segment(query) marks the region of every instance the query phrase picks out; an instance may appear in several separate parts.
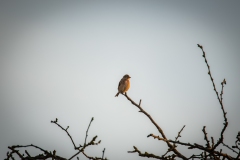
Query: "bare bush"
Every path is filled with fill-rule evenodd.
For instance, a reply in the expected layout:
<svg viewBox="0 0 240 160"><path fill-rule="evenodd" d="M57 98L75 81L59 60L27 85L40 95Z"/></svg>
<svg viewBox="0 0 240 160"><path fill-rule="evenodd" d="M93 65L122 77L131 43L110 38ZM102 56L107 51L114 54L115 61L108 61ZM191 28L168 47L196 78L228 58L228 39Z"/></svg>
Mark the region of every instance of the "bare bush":
<svg viewBox="0 0 240 160"><path fill-rule="evenodd" d="M69 126L68 126L65 128L64 128L58 123L58 119L56 117L56 120L50 122L55 124L64 131L65 131L68 136L70 139L73 145L74 150L78 151L77 152L69 158L65 158L57 155L56 151L48 151L37 146L32 144L30 145L20 145L10 146L8 147L11 151L7 153L7 158L4 160L10 160L10 159L14 160L14 155L16 155L23 160L36 160L45 159L43 160L50 158L57 160L70 160L82 153L83 155L89 159L94 160L107 160L107 158L104 158L105 148L103 150L102 157L93 157L86 154L84 150L88 147L93 145L97 145L101 143L101 139L97 142L95 142L97 138L97 136L94 136L91 141L87 143L88 132L92 122L94 119L93 117L90 122L86 131L86 134L84 144L82 145L77 146L72 137L68 131ZM18 149L23 148L29 148L32 147L39 150L44 153L35 156L31 156L28 152L29 151L25 150L26 155L20 153ZM79 159L78 156L77 159Z"/></svg>
<svg viewBox="0 0 240 160"><path fill-rule="evenodd" d="M226 84L225 78L221 83L221 92L218 92L215 85L206 56L206 54L202 46L198 44L198 46L202 51L205 62L207 66L209 76L213 86L214 91L216 94L223 115L224 121L222 129L220 133L220 137L218 138L210 137L209 139L206 129L204 125L202 130L205 143L205 146L195 143L191 143L180 141L181 133L184 130L185 124L177 134L174 140L168 139L161 127L157 124L153 118L141 107L141 99L138 104L132 100L126 93L124 95L131 103L139 109L139 112L145 114L151 122L156 128L160 135L156 135L151 132L147 137L151 137L160 141L164 143L168 146L168 150L161 156L146 152L141 152L136 146L132 146L134 150L127 152L130 153L137 153L141 157L156 158L154 159L172 160L178 158L186 160L191 159L212 159L216 160L223 159L227 159L231 160L236 159L240 159L240 132L237 133L235 144L231 146L224 143L224 133L228 125L227 113L224 108L223 103L223 91ZM65 158L58 156L55 150L53 152L45 150L37 146L32 144L23 146L19 145L13 146L9 146L10 152L8 152L6 160L12 159L13 160L15 155L24 160L46 159L49 158L60 160L72 159L81 153L89 159L96 160L107 160L104 157L105 147L101 157L92 157L86 154L84 151L88 146L94 145L98 145L101 141L96 142L97 136L93 137L91 141L87 143L88 131L91 124L94 118L92 118L86 131L85 141L83 145L76 146L76 144L71 136L68 131L68 127L64 128L59 124L57 119L50 122L55 124L59 127L66 132L72 143L74 148L77 152L69 158ZM18 148L28 148L32 147L39 150L44 153L36 156L31 156L26 149L25 151L26 155L19 152ZM177 147L180 146L185 146L188 150L195 149L201 152L198 154L193 154L189 157L187 157L180 152ZM222 152L222 150L219 146L221 144L234 153L231 155Z"/></svg>

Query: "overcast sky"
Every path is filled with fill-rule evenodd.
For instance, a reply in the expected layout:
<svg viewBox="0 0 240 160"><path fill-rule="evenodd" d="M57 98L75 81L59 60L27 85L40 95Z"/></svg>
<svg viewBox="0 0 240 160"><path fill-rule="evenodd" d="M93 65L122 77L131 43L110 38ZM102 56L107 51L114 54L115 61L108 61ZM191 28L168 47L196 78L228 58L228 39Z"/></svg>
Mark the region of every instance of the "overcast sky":
<svg viewBox="0 0 240 160"><path fill-rule="evenodd" d="M225 144L233 145L238 131L240 131L240 55L239 51L240 41L240 1L22 1L15 1L1 0L0 6L0 159L4 159L8 150L7 146L33 144L50 151L56 150L58 155L68 158L75 153L71 142L64 131L49 122L57 117L60 124L65 127L70 126L68 130L77 144L83 144L87 127L91 118L95 118L89 130L88 141L97 134L102 143L97 146L89 147L85 152L91 156L101 156L103 148L106 148L105 157L114 160L135 160L148 158L139 158L136 153L126 153L133 149L133 145L137 146L141 151L161 155L165 153L167 146L163 143L146 136L151 133L159 135L156 129L146 116L139 112L124 96L114 97L117 92L118 83L124 74L129 74L131 78L131 87L127 94L137 103L142 98L142 106L155 120L163 130L168 138L174 139L182 126L187 125L182 133L181 141L194 143L205 144L201 127L205 126L209 137L213 136L217 142L224 122L221 109L213 89L201 51L197 46L198 43L203 45L217 89L220 94L221 82L226 77L227 84L224 90L223 100L229 123L224 138ZM182 153L189 156L193 153L183 148L178 148ZM81 160L87 159L80 155Z"/></svg>

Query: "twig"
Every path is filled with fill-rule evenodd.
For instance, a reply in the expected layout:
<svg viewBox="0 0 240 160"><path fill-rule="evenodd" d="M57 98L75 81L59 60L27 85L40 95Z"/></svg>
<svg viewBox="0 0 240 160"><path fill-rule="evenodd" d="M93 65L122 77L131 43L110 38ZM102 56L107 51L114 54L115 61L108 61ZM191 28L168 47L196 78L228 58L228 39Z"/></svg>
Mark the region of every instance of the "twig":
<svg viewBox="0 0 240 160"><path fill-rule="evenodd" d="M215 144L214 142L214 138L212 137L211 136L212 148L213 148Z"/></svg>
<svg viewBox="0 0 240 160"><path fill-rule="evenodd" d="M153 134L150 134L146 137L153 137L154 139L158 139L158 140L166 142L167 140L163 138L160 138L160 137Z"/></svg>
<svg viewBox="0 0 240 160"><path fill-rule="evenodd" d="M210 142L208 139L207 134L205 129L206 127L205 125L202 130L204 134L204 139L206 140L207 144L206 143L207 148L211 148L210 145L209 141Z"/></svg>
<svg viewBox="0 0 240 160"><path fill-rule="evenodd" d="M105 148L104 148L102 152L103 152L102 155L102 160L104 158Z"/></svg>
<svg viewBox="0 0 240 160"><path fill-rule="evenodd" d="M15 145L11 147L16 148L20 148L33 147L38 149L47 154L51 154L46 150L42 149L42 148L32 144L30 145Z"/></svg>
<svg viewBox="0 0 240 160"><path fill-rule="evenodd" d="M82 152L83 154L84 149L91 145L97 145L101 143L101 140L96 143L95 142L96 138L97 139L97 136L96 136L92 138L92 140L85 145L75 154L68 159L70 160Z"/></svg>
<svg viewBox="0 0 240 160"><path fill-rule="evenodd" d="M24 159L24 157L20 154L18 150L14 150L16 149L13 147L7 147L13 151L13 153L15 153L22 159Z"/></svg>
<svg viewBox="0 0 240 160"><path fill-rule="evenodd" d="M69 127L69 126L65 129L59 124L57 122L57 117L55 121L52 121L50 122L55 124L67 133L67 134L71 140L74 147L74 149L78 149L77 148L71 136L67 130Z"/></svg>
<svg viewBox="0 0 240 160"><path fill-rule="evenodd" d="M133 146L134 150L132 151L128 151L128 153L135 153L136 152L140 155L138 156L151 158L162 159L166 159L161 157L160 157L153 154L147 152L143 153L140 152L137 147Z"/></svg>
<svg viewBox="0 0 240 160"><path fill-rule="evenodd" d="M83 155L86 155L84 156L91 160L108 160L106 159L107 158L103 159L100 157L94 157L88 156L83 150L82 154L83 152Z"/></svg>
<svg viewBox="0 0 240 160"><path fill-rule="evenodd" d="M11 154L12 156L12 153L16 153L21 159L28 160L40 159L44 159L53 158L59 160L65 160L67 159L56 155L54 155L54 151L52 155L52 153L45 150L35 145L31 144L32 145L17 145L9 147L7 147L13 151ZM44 152L45 155L40 154L36 156L35 157L31 156L30 155L27 151L26 149L25 152L27 155L26 157L22 157L24 156L22 155L18 152L19 151L14 149L19 148L26 148L28 147L33 147L38 149ZM9 159L8 157L7 159Z"/></svg>
<svg viewBox="0 0 240 160"><path fill-rule="evenodd" d="M185 124L180 131L178 133L177 137L175 137L175 141L177 141L178 138L182 136L180 135L184 128L185 128Z"/></svg>
<svg viewBox="0 0 240 160"><path fill-rule="evenodd" d="M53 160L55 159L56 151L54 149L52 159Z"/></svg>
<svg viewBox="0 0 240 160"><path fill-rule="evenodd" d="M82 149L76 153L67 160L70 160L82 152L83 152Z"/></svg>
<svg viewBox="0 0 240 160"><path fill-rule="evenodd" d="M238 152L237 152L233 149L224 143L222 143L223 145L224 146L231 150L235 153L238 154Z"/></svg>
<svg viewBox="0 0 240 160"><path fill-rule="evenodd" d="M220 97L222 103L223 96L222 98L223 94L223 88L225 83L226 86L226 80L224 79L222 83L221 81L221 85L222 87Z"/></svg>
<svg viewBox="0 0 240 160"><path fill-rule="evenodd" d="M25 153L29 156L27 157L31 157L27 150L25 150Z"/></svg>
<svg viewBox="0 0 240 160"><path fill-rule="evenodd" d="M223 135L228 125L228 123L226 115L227 114L224 109L224 107L222 101L223 87L224 83L226 86L226 82L225 78L221 84L222 84L222 91L220 96L221 96L220 98L216 89L214 81L211 74L210 67L208 63L206 58L206 54L205 51L204 51L202 46L198 44L198 47L202 50L204 59L208 69L208 73L212 82L214 90L217 96L217 98L221 106L221 108L223 112L224 121L225 121L223 128L221 132L221 134L218 141L217 142L212 149L213 150L215 150L217 146L223 142L223 137L224 139Z"/></svg>
<svg viewBox="0 0 240 160"><path fill-rule="evenodd" d="M86 133L85 139L84 146L86 145L86 141L88 136L88 131L91 124L94 119L93 116L88 126Z"/></svg>

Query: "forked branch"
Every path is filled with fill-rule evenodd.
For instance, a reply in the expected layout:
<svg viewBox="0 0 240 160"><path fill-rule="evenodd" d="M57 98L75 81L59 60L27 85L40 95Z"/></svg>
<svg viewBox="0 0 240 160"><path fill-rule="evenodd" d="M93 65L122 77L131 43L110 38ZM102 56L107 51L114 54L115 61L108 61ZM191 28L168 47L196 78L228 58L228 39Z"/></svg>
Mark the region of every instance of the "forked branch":
<svg viewBox="0 0 240 160"><path fill-rule="evenodd" d="M154 120L141 106L141 99L138 105L136 102L134 102L125 92L124 96L135 106L146 116L157 129L159 133L161 136L150 134L146 137L153 137L153 138L166 143L168 147L168 149L166 153L161 156L159 156L151 154L146 154L147 152L143 153L137 149L138 148L134 146L134 150L133 151L129 151L129 153L133 153L137 152L141 157L149 157L158 159L162 159L166 158L169 159L173 159L176 157L178 157L182 159L210 159L219 159L221 158L234 159L234 157L222 152L222 150L218 151L217 152L217 147L221 144L222 144L231 150L235 153L237 153L236 159L240 158L240 150L239 146L240 136L240 132L239 135L239 139L232 148L231 148L223 143L224 135L224 133L228 125L228 122L225 110L223 104L223 89L226 84L226 80L225 79L221 82L221 86L222 86L220 94L218 92L216 88L212 74L210 70L210 67L207 60L205 51L204 51L202 46L198 44L198 47L202 50L204 59L208 69L208 73L218 100L220 104L224 119L224 124L220 134L220 136L217 142L215 144L213 136L209 141L206 130L206 126L204 126L202 130L204 135L204 139L206 142L206 146L203 146L199 144L195 143L187 143L179 141L178 138L182 136L180 135L185 126L185 124L183 127L178 133L177 137L175 137L175 140L168 139L164 133L162 129ZM188 147L188 149L197 149L201 151L202 151L202 153L197 155L193 155L188 158L187 158L176 149L176 144ZM174 156L165 156L172 151ZM233 149L238 149L238 153L236 150Z"/></svg>

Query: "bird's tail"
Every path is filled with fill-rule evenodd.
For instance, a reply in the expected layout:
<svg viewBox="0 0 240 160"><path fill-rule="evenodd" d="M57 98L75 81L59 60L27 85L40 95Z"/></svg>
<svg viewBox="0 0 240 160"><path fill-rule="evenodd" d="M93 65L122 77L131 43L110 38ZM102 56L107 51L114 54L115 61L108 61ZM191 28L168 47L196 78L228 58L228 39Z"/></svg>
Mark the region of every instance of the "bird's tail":
<svg viewBox="0 0 240 160"><path fill-rule="evenodd" d="M115 95L115 98L116 96L117 98L120 93L119 92Z"/></svg>

